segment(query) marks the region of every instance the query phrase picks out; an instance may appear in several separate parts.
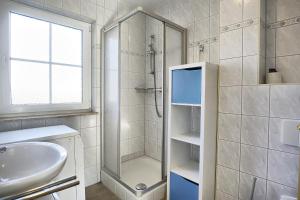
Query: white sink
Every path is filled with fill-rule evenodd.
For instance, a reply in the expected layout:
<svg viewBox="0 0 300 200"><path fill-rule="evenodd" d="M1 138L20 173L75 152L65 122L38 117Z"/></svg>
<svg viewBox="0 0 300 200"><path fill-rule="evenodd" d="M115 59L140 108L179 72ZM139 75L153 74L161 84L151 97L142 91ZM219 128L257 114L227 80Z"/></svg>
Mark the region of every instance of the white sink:
<svg viewBox="0 0 300 200"><path fill-rule="evenodd" d="M56 144L45 142L24 142L22 143L17 143L5 145L0 145L0 197L6 196L19 193L50 182L53 178L57 176L62 169L65 163L67 156L67 151L62 147Z"/></svg>

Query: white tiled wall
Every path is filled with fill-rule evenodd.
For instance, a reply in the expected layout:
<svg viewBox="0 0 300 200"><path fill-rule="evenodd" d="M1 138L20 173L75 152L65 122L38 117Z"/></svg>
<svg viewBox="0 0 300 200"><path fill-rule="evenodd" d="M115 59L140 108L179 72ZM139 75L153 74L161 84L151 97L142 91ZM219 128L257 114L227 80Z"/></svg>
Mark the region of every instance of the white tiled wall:
<svg viewBox="0 0 300 200"><path fill-rule="evenodd" d="M146 83L145 78L145 35L146 19L144 15L140 14L129 19L122 23L121 28L121 93L121 130L120 134L121 140L121 155L123 161L144 155L145 127L144 123L145 109L145 93L137 92L136 87L145 87Z"/></svg>
<svg viewBox="0 0 300 200"><path fill-rule="evenodd" d="M273 85L258 85L261 79L258 75L259 70L264 53L260 51L261 47L259 41L263 39L260 35L261 30L257 31L259 16L261 1L233 0L220 0L220 20L221 24L220 43L220 80L218 138L217 189L216 199L249 199L252 185L253 177L257 177L254 199L265 200L279 200L282 194L296 196L297 180L297 175L299 167L299 148L280 144L280 130L282 119L300 119L300 114L296 108L300 106L299 95L300 85ZM252 24L248 23L249 19L254 20Z"/></svg>
<svg viewBox="0 0 300 200"><path fill-rule="evenodd" d="M272 68L276 67L277 71L281 71L283 82L286 83L300 83L300 68L298 64L300 61L300 43L299 39L300 31L300 2L296 0L284 1L286 0L267 0L267 36L266 58L267 64L267 68Z"/></svg>
<svg viewBox="0 0 300 200"><path fill-rule="evenodd" d="M150 93L146 93L145 98L145 154L157 160L161 160L162 150L162 136L163 132L162 125L162 119L157 116L155 104L155 100L154 93L152 92ZM162 32L163 24L159 21L150 17L146 17L146 42L145 51L149 51L150 37L152 35L154 35L153 43L153 47L156 52L155 58L156 78L156 85L158 89L162 87L162 40ZM153 74L150 74L150 54L146 58L145 72L146 88L154 88L154 78ZM160 114L162 115L162 93L157 91L157 103Z"/></svg>

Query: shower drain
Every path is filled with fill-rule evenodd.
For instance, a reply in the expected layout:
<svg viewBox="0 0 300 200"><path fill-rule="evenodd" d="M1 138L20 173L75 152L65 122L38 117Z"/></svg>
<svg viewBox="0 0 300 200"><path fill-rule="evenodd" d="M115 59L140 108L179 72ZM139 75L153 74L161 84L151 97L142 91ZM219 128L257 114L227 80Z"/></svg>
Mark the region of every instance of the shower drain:
<svg viewBox="0 0 300 200"><path fill-rule="evenodd" d="M135 186L136 190L142 191L146 189L147 189L147 185L143 183L139 183Z"/></svg>
<svg viewBox="0 0 300 200"><path fill-rule="evenodd" d="M139 196L141 196L143 192L143 191L147 189L147 185L143 183L138 183L135 187L136 191L136 195Z"/></svg>

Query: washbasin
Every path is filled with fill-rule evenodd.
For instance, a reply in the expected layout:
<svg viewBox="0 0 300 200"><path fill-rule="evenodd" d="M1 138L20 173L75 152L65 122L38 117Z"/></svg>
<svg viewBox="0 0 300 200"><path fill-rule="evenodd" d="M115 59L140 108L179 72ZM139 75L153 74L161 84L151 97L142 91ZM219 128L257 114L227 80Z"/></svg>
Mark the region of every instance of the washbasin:
<svg viewBox="0 0 300 200"><path fill-rule="evenodd" d="M8 196L13 194L17 194L30 189L46 184L59 174L63 167L66 161L67 157L67 152L64 148L59 145L51 143L45 142L23 142L21 143L16 143L4 145L0 145L0 197Z"/></svg>

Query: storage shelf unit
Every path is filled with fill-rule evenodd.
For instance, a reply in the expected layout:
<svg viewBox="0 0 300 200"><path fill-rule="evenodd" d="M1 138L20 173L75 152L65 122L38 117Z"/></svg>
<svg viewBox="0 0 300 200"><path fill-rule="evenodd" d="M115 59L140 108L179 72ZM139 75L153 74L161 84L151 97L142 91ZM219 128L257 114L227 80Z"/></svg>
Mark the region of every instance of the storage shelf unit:
<svg viewBox="0 0 300 200"><path fill-rule="evenodd" d="M215 173L216 147L217 108L217 88L218 66L211 64L202 62L197 63L171 67L169 70L169 86L170 88L168 108L168 199L173 200L177 200L179 195L182 199L197 200L207 200L214 199L215 187ZM190 193L194 194L192 199Z"/></svg>

